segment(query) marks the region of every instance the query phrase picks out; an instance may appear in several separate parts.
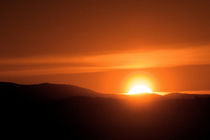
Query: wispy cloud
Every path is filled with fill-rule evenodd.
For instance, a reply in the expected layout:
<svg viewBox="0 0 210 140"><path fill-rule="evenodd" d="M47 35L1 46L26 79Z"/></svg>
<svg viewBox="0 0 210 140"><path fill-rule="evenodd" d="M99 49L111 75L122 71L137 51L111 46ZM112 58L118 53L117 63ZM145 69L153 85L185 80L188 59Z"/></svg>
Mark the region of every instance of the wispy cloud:
<svg viewBox="0 0 210 140"><path fill-rule="evenodd" d="M35 57L26 57L14 59L0 59L0 75L26 75L30 74L31 75L54 74L60 74L81 73L103 71L114 69L137 69L141 68L164 67L169 67L176 66L189 65L210 64L210 46L205 46L203 47L197 47L169 50L162 50L143 52L135 51L137 52L105 54L104 55L84 56L79 57L73 56L74 57L65 56L61 56Z"/></svg>

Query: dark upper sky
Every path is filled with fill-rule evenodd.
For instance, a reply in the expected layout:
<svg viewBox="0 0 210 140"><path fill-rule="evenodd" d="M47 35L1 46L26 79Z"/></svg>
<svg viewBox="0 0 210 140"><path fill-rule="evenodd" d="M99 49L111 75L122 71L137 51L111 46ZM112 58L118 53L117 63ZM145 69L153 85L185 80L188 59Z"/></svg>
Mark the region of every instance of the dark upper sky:
<svg viewBox="0 0 210 140"><path fill-rule="evenodd" d="M0 3L0 60L0 78L6 81L8 76L19 76L28 73L35 75L81 73L103 71L109 69L146 68L151 67L197 65L209 64L210 60L209 48L210 40L210 0L71 0L66 1L56 0L2 0Z"/></svg>
<svg viewBox="0 0 210 140"><path fill-rule="evenodd" d="M189 47L196 46L205 45L210 43L210 0L204 0L135 0L75 0L71 1L49 0L20 0L16 1L8 0L3 0L0 5L1 33L1 46L0 57L17 57L43 55L62 55L94 53L103 53L118 52L124 50L139 50L167 48Z"/></svg>

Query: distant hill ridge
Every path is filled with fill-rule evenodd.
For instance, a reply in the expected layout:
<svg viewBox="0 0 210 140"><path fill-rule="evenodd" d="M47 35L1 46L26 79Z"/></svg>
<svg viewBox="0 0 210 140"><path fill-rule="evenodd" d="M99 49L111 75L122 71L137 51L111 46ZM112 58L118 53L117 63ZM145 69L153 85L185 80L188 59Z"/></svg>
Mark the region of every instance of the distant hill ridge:
<svg viewBox="0 0 210 140"><path fill-rule="evenodd" d="M46 83L27 85L19 84L8 82L0 82L0 92L5 94L5 96L9 96L17 94L21 94L25 96L31 96L34 98L38 97L36 98L55 99L59 99L66 98L74 96L81 96L96 97L101 95L101 94L91 90L84 88L79 87L77 86L61 84L56 84Z"/></svg>
<svg viewBox="0 0 210 140"><path fill-rule="evenodd" d="M36 84L18 84L10 82L0 82L0 97L10 98L13 97L20 98L22 97L33 100L40 99L49 100L53 100L64 99L77 96L90 97L101 97L116 98L125 99L131 97L132 99L132 96L123 95L117 94L107 94L99 93L89 89L83 88L78 86L63 84L44 83ZM138 96L133 96L137 99L151 98L156 99L189 99L206 98L210 98L210 95L206 94L190 94L176 93L173 93L163 96L155 94L151 94Z"/></svg>

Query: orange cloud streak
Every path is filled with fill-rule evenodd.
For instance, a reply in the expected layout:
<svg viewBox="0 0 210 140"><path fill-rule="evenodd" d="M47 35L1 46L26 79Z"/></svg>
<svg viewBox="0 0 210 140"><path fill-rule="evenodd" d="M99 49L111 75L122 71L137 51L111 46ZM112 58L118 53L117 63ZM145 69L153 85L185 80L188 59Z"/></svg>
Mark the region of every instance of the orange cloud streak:
<svg viewBox="0 0 210 140"><path fill-rule="evenodd" d="M4 71L0 69L0 75L25 75L30 74L34 75L51 74L60 74L81 73L103 71L113 69L129 69L142 68L163 67L178 66L182 65L205 64L210 64L210 50L209 45L205 47L195 48L196 47L191 48L187 48L171 50L161 50L146 52L138 52L138 51L131 53L121 53L101 55L89 56L75 57L63 57L55 56L57 57L28 58L8 59L4 59L0 60L0 67L7 67ZM20 67L17 71L9 68L8 66ZM21 69L21 66L26 66L30 66L26 69ZM72 64L80 64L75 66ZM59 64L64 64L60 67ZM41 65L37 68L36 65ZM47 66L52 65L52 68Z"/></svg>

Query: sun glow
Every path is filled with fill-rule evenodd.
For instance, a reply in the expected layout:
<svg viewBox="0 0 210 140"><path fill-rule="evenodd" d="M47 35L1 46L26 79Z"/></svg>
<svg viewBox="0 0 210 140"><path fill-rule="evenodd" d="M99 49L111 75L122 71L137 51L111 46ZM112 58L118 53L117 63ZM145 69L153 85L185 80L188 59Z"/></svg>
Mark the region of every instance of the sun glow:
<svg viewBox="0 0 210 140"><path fill-rule="evenodd" d="M152 93L152 90L148 87L144 85L137 85L133 87L132 87L127 94L130 95L135 95L148 93Z"/></svg>

